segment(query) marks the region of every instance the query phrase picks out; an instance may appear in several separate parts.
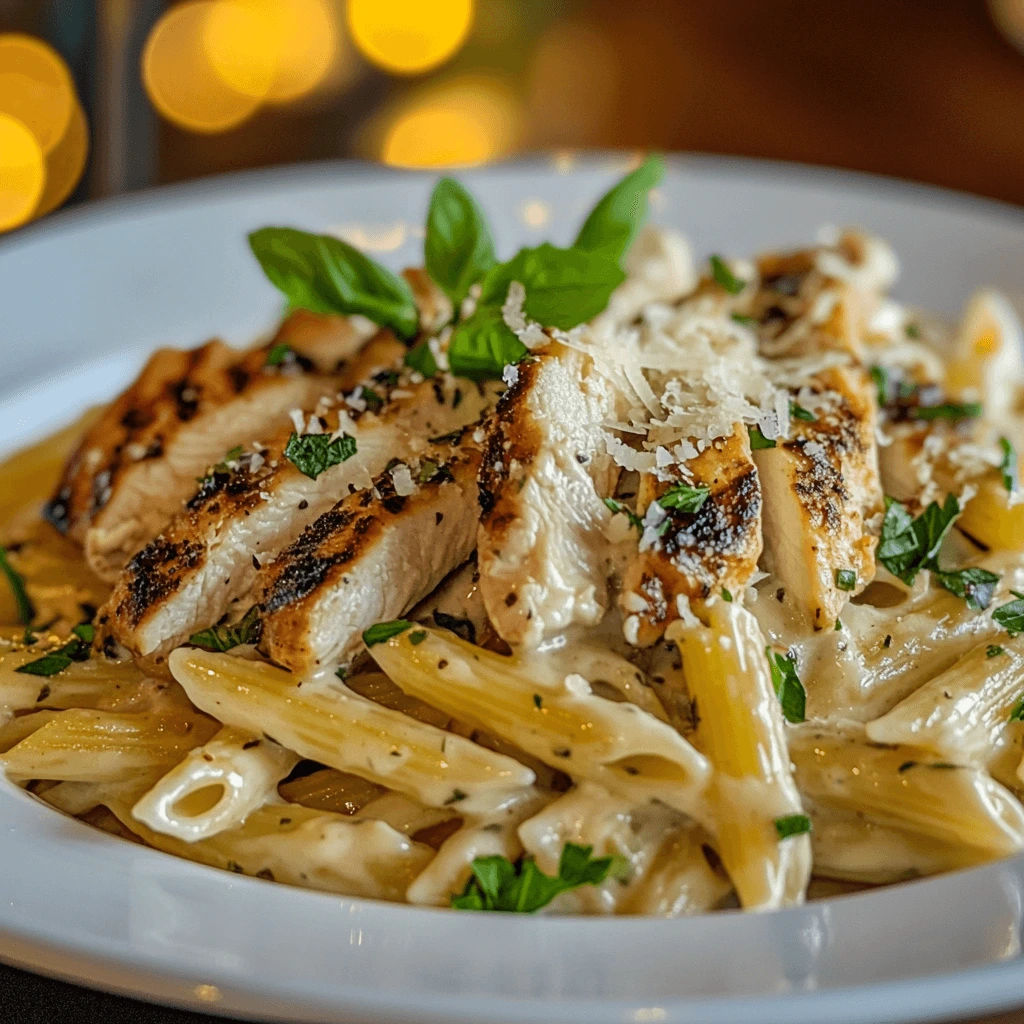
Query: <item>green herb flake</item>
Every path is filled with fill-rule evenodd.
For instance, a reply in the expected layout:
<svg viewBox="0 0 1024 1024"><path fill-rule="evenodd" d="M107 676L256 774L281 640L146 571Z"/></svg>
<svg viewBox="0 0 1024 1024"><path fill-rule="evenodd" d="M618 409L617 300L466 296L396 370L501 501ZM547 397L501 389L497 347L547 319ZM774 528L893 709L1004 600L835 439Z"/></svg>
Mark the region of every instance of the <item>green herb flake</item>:
<svg viewBox="0 0 1024 1024"><path fill-rule="evenodd" d="M374 412L380 409L384 403L384 399L373 388L363 385L360 390L359 396L366 404L369 410Z"/></svg>
<svg viewBox="0 0 1024 1024"><path fill-rule="evenodd" d="M721 595L724 601L728 603L733 603L733 595L727 588L723 587L721 590Z"/></svg>
<svg viewBox="0 0 1024 1024"><path fill-rule="evenodd" d="M909 322L904 325L904 332L907 338L915 340L921 338L921 331L919 325L913 322Z"/></svg>
<svg viewBox="0 0 1024 1024"><path fill-rule="evenodd" d="M840 619L836 618L834 626L834 631L840 631L843 629L843 625Z"/></svg>
<svg viewBox="0 0 1024 1024"><path fill-rule="evenodd" d="M316 313L349 315L361 314L380 326L391 328L401 338L407 340L415 336L418 328L418 313L411 289L404 279L334 236L313 234L292 228L267 227L249 234L250 246L268 279L283 293L292 308L304 308Z"/></svg>
<svg viewBox="0 0 1024 1024"><path fill-rule="evenodd" d="M545 906L561 894L584 885L599 885L617 868L617 859L613 857L593 858L593 847L566 843L560 858L557 877L550 877L540 870L532 859L526 858L515 864L503 856L477 857L472 864L473 875L462 893L452 897L452 906L457 909L468 910L525 913L533 913Z"/></svg>
<svg viewBox="0 0 1024 1024"><path fill-rule="evenodd" d="M496 263L494 244L486 218L468 191L456 180L445 176L438 181L432 193L427 217L424 249L426 270L431 279L447 294L457 312L472 285L480 282Z"/></svg>
<svg viewBox="0 0 1024 1024"><path fill-rule="evenodd" d="M919 571L936 568L939 548L961 511L956 497L950 493L941 507L934 501L915 520L900 502L886 496L886 509L876 556L886 569L908 585L912 585Z"/></svg>
<svg viewBox="0 0 1024 1024"><path fill-rule="evenodd" d="M1011 441L1005 437L999 437L999 444L1003 454L999 467L1005 489L1012 494L1019 488L1019 466L1017 454Z"/></svg>
<svg viewBox="0 0 1024 1024"><path fill-rule="evenodd" d="M766 438L758 427L752 425L748 430L751 449L755 451L775 448L777 445L775 439Z"/></svg>
<svg viewBox="0 0 1024 1024"><path fill-rule="evenodd" d="M314 480L327 469L340 464L355 455L357 450L356 439L346 433L333 439L329 433L299 435L293 432L284 450L284 456L304 475Z"/></svg>
<svg viewBox="0 0 1024 1024"><path fill-rule="evenodd" d="M889 371L884 367L877 365L870 367L870 376L876 387L876 395L879 408L883 408L889 403L891 391Z"/></svg>
<svg viewBox="0 0 1024 1024"><path fill-rule="evenodd" d="M0 545L0 571L5 577L13 595L21 624L27 627L31 624L35 616L35 610L32 602L29 597L22 577L10 564L7 557L7 550Z"/></svg>
<svg viewBox="0 0 1024 1024"><path fill-rule="evenodd" d="M412 628L414 624L407 620L400 619L379 623L373 625L363 632L362 637L366 646L371 647L389 640Z"/></svg>
<svg viewBox="0 0 1024 1024"><path fill-rule="evenodd" d="M409 642L413 645L418 645L427 639L428 633L424 630L416 630L409 634Z"/></svg>
<svg viewBox="0 0 1024 1024"><path fill-rule="evenodd" d="M908 409L908 413L912 419L927 421L942 419L953 421L982 417L983 407L981 403L971 402L969 403L944 403L932 406L912 406Z"/></svg>
<svg viewBox="0 0 1024 1024"><path fill-rule="evenodd" d="M710 489L706 487L693 487L683 484L676 484L670 488L656 500L659 506L666 510L670 509L684 513L696 513L703 507L710 494Z"/></svg>
<svg viewBox="0 0 1024 1024"><path fill-rule="evenodd" d="M986 649L986 657L991 658L1003 655L1006 653L1005 648L1000 645L994 645L989 645Z"/></svg>
<svg viewBox="0 0 1024 1024"><path fill-rule="evenodd" d="M992 619L1009 633L1012 638L1024 632L1024 596L1012 591L1017 599L996 608L992 613Z"/></svg>
<svg viewBox="0 0 1024 1024"><path fill-rule="evenodd" d="M216 625L191 635L189 642L194 645L210 651L224 652L239 646L255 644L259 641L262 625L259 615L259 606L253 605L239 622L233 625Z"/></svg>
<svg viewBox="0 0 1024 1024"><path fill-rule="evenodd" d="M812 829L810 818L802 814L794 814L774 819L775 828L780 841L791 837L809 833Z"/></svg>
<svg viewBox="0 0 1024 1024"><path fill-rule="evenodd" d="M756 329L759 325L758 321L755 317L735 312L734 312L729 315L733 321L737 323L752 329Z"/></svg>
<svg viewBox="0 0 1024 1024"><path fill-rule="evenodd" d="M348 668L345 666L341 666L335 670L335 675L339 680L344 681L346 680L348 673Z"/></svg>
<svg viewBox="0 0 1024 1024"><path fill-rule="evenodd" d="M1024 695L1014 704L1009 716L1009 721L1024 721Z"/></svg>
<svg viewBox="0 0 1024 1024"><path fill-rule="evenodd" d="M95 635L95 628L90 623L83 623L74 627L72 631L73 636L64 645L40 658L18 667L15 672L43 677L50 677L58 674L68 668L72 663L88 661L91 653L91 645ZM45 699L42 695L39 699Z"/></svg>
<svg viewBox="0 0 1024 1024"><path fill-rule="evenodd" d="M857 581L857 576L855 570L849 569L840 569L835 571L835 579L837 588L843 591L851 592L856 589Z"/></svg>
<svg viewBox="0 0 1024 1024"><path fill-rule="evenodd" d="M604 498L604 503L613 514L622 514L626 516L629 522L630 526L635 528L642 533L643 529L643 522L641 518L617 500L610 498Z"/></svg>
<svg viewBox="0 0 1024 1024"><path fill-rule="evenodd" d="M789 407L790 416L795 419L807 422L813 422L817 419L816 415L794 401L791 401Z"/></svg>
<svg viewBox="0 0 1024 1024"><path fill-rule="evenodd" d="M782 655L772 651L771 647L766 647L766 653L769 662L773 687L781 705L784 717L791 723L799 723L805 721L806 703L806 692L797 674L795 660L787 655Z"/></svg>
<svg viewBox="0 0 1024 1024"><path fill-rule="evenodd" d="M272 346L266 355L265 366L270 367L280 366L287 362L293 354L293 349L287 344L283 343L279 343Z"/></svg>
<svg viewBox="0 0 1024 1024"><path fill-rule="evenodd" d="M428 341L422 341L406 352L403 361L406 366L419 373L425 378L431 378L437 375L439 369L435 358Z"/></svg>
<svg viewBox="0 0 1024 1024"><path fill-rule="evenodd" d="M978 567L969 567L964 569L945 571L933 567L932 574L943 587L958 596L965 599L968 607L977 610L984 610L990 604L1000 577L985 569Z"/></svg>
<svg viewBox="0 0 1024 1024"><path fill-rule="evenodd" d="M720 255L712 254L709 259L713 279L730 295L737 295L745 288L746 282L736 278L727 264Z"/></svg>

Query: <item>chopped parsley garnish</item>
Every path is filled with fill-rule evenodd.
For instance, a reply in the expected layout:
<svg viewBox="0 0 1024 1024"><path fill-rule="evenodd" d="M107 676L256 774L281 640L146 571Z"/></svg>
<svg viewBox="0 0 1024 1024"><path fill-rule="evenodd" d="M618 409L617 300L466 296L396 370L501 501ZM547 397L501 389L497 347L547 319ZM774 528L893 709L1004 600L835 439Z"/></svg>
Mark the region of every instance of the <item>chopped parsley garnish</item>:
<svg viewBox="0 0 1024 1024"><path fill-rule="evenodd" d="M709 259L713 279L730 295L737 295L744 289L746 282L736 278L729 267L720 255L712 254Z"/></svg>
<svg viewBox="0 0 1024 1024"><path fill-rule="evenodd" d="M361 388L359 396L362 400L366 402L367 408L371 411L375 411L381 408L384 403L383 397L377 393L374 389L364 385Z"/></svg>
<svg viewBox="0 0 1024 1024"><path fill-rule="evenodd" d="M405 365L418 372L426 378L434 377L438 372L438 367L433 353L427 341L422 341L406 352L403 360Z"/></svg>
<svg viewBox="0 0 1024 1024"><path fill-rule="evenodd" d="M304 475L314 480L327 469L340 464L357 453L356 439L346 433L333 439L329 433L300 435L292 433L283 454Z"/></svg>
<svg viewBox="0 0 1024 1024"><path fill-rule="evenodd" d="M988 646L986 649L986 656L989 658L997 657L1006 653L1005 648L1000 645L993 645Z"/></svg>
<svg viewBox="0 0 1024 1024"><path fill-rule="evenodd" d="M766 653L770 667L773 687L781 705L784 717L792 724L805 721L806 705L806 693L797 673L794 659L786 655L782 655L772 651L771 647L766 647Z"/></svg>
<svg viewBox="0 0 1024 1024"><path fill-rule="evenodd" d="M724 601L728 603L732 603L733 599L733 595L727 588L723 587L721 590L721 595Z"/></svg>
<svg viewBox="0 0 1024 1024"><path fill-rule="evenodd" d="M659 506L664 509L671 509L685 513L695 513L703 506L710 494L710 489L706 487L693 487L682 484L676 484L668 490L657 499Z"/></svg>
<svg viewBox="0 0 1024 1024"><path fill-rule="evenodd" d="M750 426L748 431L751 448L753 451L767 449L771 449L777 447L775 439L766 438L757 426Z"/></svg>
<svg viewBox="0 0 1024 1024"><path fill-rule="evenodd" d="M997 607L992 614L993 620L1007 631L1013 637L1024 632L1024 595L1016 591L1011 591L1017 599Z"/></svg>
<svg viewBox="0 0 1024 1024"><path fill-rule="evenodd" d="M837 618L834 625L834 631L841 631L843 627L841 620Z"/></svg>
<svg viewBox="0 0 1024 1024"><path fill-rule="evenodd" d="M876 387L877 403L880 408L884 407L889 403L890 389L890 379L889 372L886 368L879 365L875 365L870 368L870 376Z"/></svg>
<svg viewBox="0 0 1024 1024"><path fill-rule="evenodd" d="M477 857L472 864L472 876L462 893L451 898L452 907L463 910L533 913L545 906L561 894L584 885L599 885L610 875L620 858L610 857L592 858L593 847L567 843L563 848L556 877L548 876L538 868L532 859L526 858L515 864L503 856Z"/></svg>
<svg viewBox="0 0 1024 1024"><path fill-rule="evenodd" d="M855 590L857 583L857 576L855 570L849 569L840 569L835 572L836 585L838 589L845 591L851 592Z"/></svg>
<svg viewBox="0 0 1024 1024"><path fill-rule="evenodd" d="M932 406L918 405L909 407L908 412L912 419L930 421L940 419L945 419L953 421L980 417L983 413L983 407L981 403L975 402L967 403L944 403Z"/></svg>
<svg viewBox="0 0 1024 1024"><path fill-rule="evenodd" d="M1005 437L999 437L999 443L1003 456L999 468L1005 489L1012 494L1019 486L1019 470L1017 454L1011 441Z"/></svg>
<svg viewBox="0 0 1024 1024"><path fill-rule="evenodd" d="M758 325L758 321L755 317L734 312L730 316L733 321L749 328L756 328Z"/></svg>
<svg viewBox="0 0 1024 1024"><path fill-rule="evenodd" d="M191 635L189 642L194 645L211 651L224 652L239 646L254 644L260 639L261 625L258 606L253 605L239 622L233 625L216 625Z"/></svg>
<svg viewBox="0 0 1024 1024"><path fill-rule="evenodd" d="M335 676L340 680L344 681L347 677L348 673L348 668L345 666L341 666L335 670Z"/></svg>
<svg viewBox="0 0 1024 1024"><path fill-rule="evenodd" d="M805 834L811 832L811 822L808 816L801 814L795 814L781 817L774 819L775 828L780 841L790 837Z"/></svg>
<svg viewBox="0 0 1024 1024"><path fill-rule="evenodd" d="M961 511L957 498L950 493L941 507L934 501L915 520L900 502L886 496L886 509L877 556L885 568L908 585L912 585L921 570L930 570L942 587L967 600L969 607L979 610L986 608L991 600L999 576L978 567L955 570L942 570L938 564L938 554L942 543Z"/></svg>
<svg viewBox="0 0 1024 1024"><path fill-rule="evenodd" d="M89 659L91 651L91 645L95 637L95 629L90 623L82 623L72 629L73 637L60 648L17 668L15 672L44 677L51 677L65 670L74 662L83 662Z"/></svg>
<svg viewBox="0 0 1024 1024"><path fill-rule="evenodd" d="M642 532L644 527L642 519L617 500L610 498L604 498L604 503L613 514L622 514L626 516L631 526Z"/></svg>
<svg viewBox="0 0 1024 1024"><path fill-rule="evenodd" d="M410 633L409 640L412 645L417 645L426 640L428 635L425 630L417 630Z"/></svg>
<svg viewBox="0 0 1024 1024"><path fill-rule="evenodd" d="M293 355L293 349L287 344L283 343L279 343L272 346L268 352L266 357L265 366L280 366L289 360L289 356Z"/></svg>
<svg viewBox="0 0 1024 1024"><path fill-rule="evenodd" d="M424 460L421 464L417 476L417 483L424 484L429 483L439 478L443 480L449 480L453 479L451 472L447 467L432 460Z"/></svg>
<svg viewBox="0 0 1024 1024"><path fill-rule="evenodd" d="M791 401L789 407L790 417L807 422L814 422L817 418L815 414L804 408L794 401Z"/></svg>
<svg viewBox="0 0 1024 1024"><path fill-rule="evenodd" d="M387 641L413 627L413 622L402 619L378 623L371 626L363 632L362 637L366 646L370 647Z"/></svg>
<svg viewBox="0 0 1024 1024"><path fill-rule="evenodd" d="M5 547L0 546L0 571L5 576L14 598L21 624L28 628L35 616L35 609L25 587L24 581L20 574L9 564Z"/></svg>
<svg viewBox="0 0 1024 1024"><path fill-rule="evenodd" d="M1009 716L1009 721L1024 721L1024 696L1022 696L1013 707Z"/></svg>

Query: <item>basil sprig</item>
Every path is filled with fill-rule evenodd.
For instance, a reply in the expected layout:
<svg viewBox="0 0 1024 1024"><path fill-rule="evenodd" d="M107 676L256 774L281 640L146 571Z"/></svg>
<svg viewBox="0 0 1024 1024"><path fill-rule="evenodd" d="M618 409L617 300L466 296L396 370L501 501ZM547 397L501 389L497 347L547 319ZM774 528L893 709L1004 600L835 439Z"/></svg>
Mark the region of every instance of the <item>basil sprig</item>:
<svg viewBox="0 0 1024 1024"><path fill-rule="evenodd" d="M784 717L791 723L799 723L805 721L806 713L806 692L797 674L795 660L787 655L780 654L767 647L766 654L769 662L772 684L781 706Z"/></svg>
<svg viewBox="0 0 1024 1024"><path fill-rule="evenodd" d="M303 308L317 313L336 314L360 314L379 325L391 328L401 339L410 340L418 330L418 313L411 289L404 279L336 237L314 234L287 227L266 227L249 234L250 247L270 281L284 294L292 308Z"/></svg>
<svg viewBox="0 0 1024 1024"><path fill-rule="evenodd" d="M619 262L628 250L647 217L648 194L662 179L665 168L663 158L653 153L637 168L621 180L600 199L586 219L573 244L576 249L601 253Z"/></svg>
<svg viewBox="0 0 1024 1024"><path fill-rule="evenodd" d="M433 191L428 212L424 250L426 270L431 279L443 289L457 310L473 284L478 283L497 262L490 230L483 214L470 194L460 183L446 176L438 182Z"/></svg>

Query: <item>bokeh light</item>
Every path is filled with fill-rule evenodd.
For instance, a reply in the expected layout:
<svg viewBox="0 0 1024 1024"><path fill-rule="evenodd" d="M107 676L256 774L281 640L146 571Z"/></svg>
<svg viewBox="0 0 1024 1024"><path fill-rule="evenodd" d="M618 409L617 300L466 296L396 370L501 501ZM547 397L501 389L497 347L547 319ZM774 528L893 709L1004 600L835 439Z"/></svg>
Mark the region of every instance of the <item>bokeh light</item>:
<svg viewBox="0 0 1024 1024"><path fill-rule="evenodd" d="M143 80L152 103L165 118L192 132L217 133L236 127L254 115L264 104L288 104L314 92L334 70L342 54L335 17L327 0L189 0L168 10L151 32L142 55Z"/></svg>
<svg viewBox="0 0 1024 1024"><path fill-rule="evenodd" d="M34 136L45 154L51 152L63 137L69 126L77 101L73 80L64 62L58 53L40 39L17 33L0 35L0 112L11 116L21 122Z"/></svg>
<svg viewBox="0 0 1024 1024"><path fill-rule="evenodd" d="M471 76L452 80L425 89L415 94L385 117L381 141L376 155L384 162L395 166L430 168L479 164L508 155L514 148L520 133L521 111L514 95L503 82L495 79Z"/></svg>
<svg viewBox="0 0 1024 1024"><path fill-rule="evenodd" d="M53 151L46 156L46 181L43 193L32 216L39 217L51 212L63 203L73 191L81 177L86 165L89 149L89 137L87 120L80 104L76 102L71 121L64 137Z"/></svg>
<svg viewBox="0 0 1024 1024"><path fill-rule="evenodd" d="M360 50L370 61L390 72L403 75L418 74L439 66L456 53L466 39L473 21L474 0L348 0L348 24L353 39Z"/></svg>
<svg viewBox="0 0 1024 1024"><path fill-rule="evenodd" d="M0 231L6 231L24 224L30 219L40 200L46 182L45 157L40 142L24 123L8 114L0 113Z"/></svg>

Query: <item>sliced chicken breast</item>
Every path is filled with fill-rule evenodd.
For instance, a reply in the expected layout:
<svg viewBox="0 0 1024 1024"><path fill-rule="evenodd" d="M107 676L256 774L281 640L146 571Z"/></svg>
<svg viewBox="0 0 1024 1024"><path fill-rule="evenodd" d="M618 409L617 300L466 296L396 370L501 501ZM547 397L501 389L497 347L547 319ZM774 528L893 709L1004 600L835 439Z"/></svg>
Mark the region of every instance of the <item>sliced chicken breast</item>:
<svg viewBox="0 0 1024 1024"><path fill-rule="evenodd" d="M807 392L801 392L814 420L793 418L789 439L754 453L763 492L764 568L777 579L783 602L815 629L832 628L844 601L860 592L874 577L874 554L883 508L876 449L876 411L870 379L861 370L836 368L817 374Z"/></svg>
<svg viewBox="0 0 1024 1024"><path fill-rule="evenodd" d="M708 487L709 495L694 514L669 511L657 537L642 536L641 549L625 570L619 601L627 638L638 646L649 646L660 638L668 624L682 615L689 602L700 602L725 591L738 598L756 570L761 553L761 487L752 457L747 429L739 423L728 437L717 440L685 465L690 475L684 480L690 487ZM641 484L638 507L645 508L674 485L647 474Z"/></svg>
<svg viewBox="0 0 1024 1024"><path fill-rule="evenodd" d="M406 458L420 450L428 437L445 434L479 418L491 394L475 387L456 399L456 383L428 380L412 386L404 379L376 384L379 411L330 409L323 403L300 429L280 434L258 452L242 456L232 472L211 474L171 524L128 563L100 617L100 626L137 655L160 654L187 639L195 631L218 622L251 588L259 570L344 495L367 488L392 458ZM335 437L333 455L317 467L304 466L315 478L302 471L284 452L303 463L302 452L329 442L315 438Z"/></svg>
<svg viewBox="0 0 1024 1024"><path fill-rule="evenodd" d="M374 623L398 618L429 593L457 566L466 560L475 547L479 510L476 478L480 463L480 446L456 441L429 444L419 456L399 462L375 479L373 488L348 497L321 516L260 575L257 598L263 613L261 649L274 661L298 673L349 662L362 646L361 633Z"/></svg>
<svg viewBox="0 0 1024 1024"><path fill-rule="evenodd" d="M194 490L196 481L212 465L222 461L228 451L282 425L288 409L312 405L320 396L334 393L338 386L335 377L315 372L310 361L292 352L268 362L271 345L241 354L216 340L192 351L160 350L152 356L135 383L109 406L89 432L71 461L45 514L57 528L84 545L90 565L102 579L111 580L132 555L161 530Z"/></svg>
<svg viewBox="0 0 1024 1024"><path fill-rule="evenodd" d="M606 452L601 424L613 418L613 395L605 380L594 371L588 356L554 343L533 361L517 366L517 378L500 402L487 439L480 480L482 515L478 544L481 592L489 615L499 634L509 643L535 646L546 636L574 623L597 624L607 608L607 543L603 534L611 516L600 495L609 493L616 470Z"/></svg>

